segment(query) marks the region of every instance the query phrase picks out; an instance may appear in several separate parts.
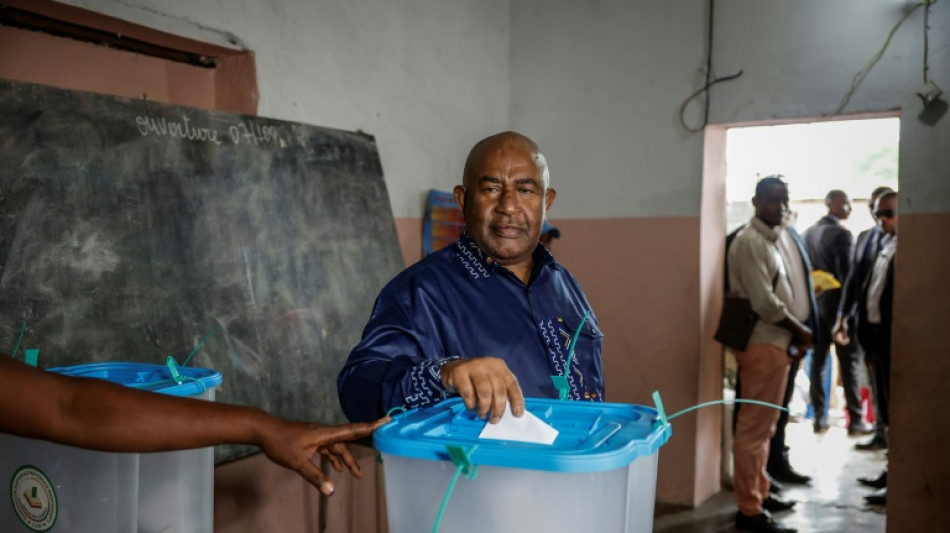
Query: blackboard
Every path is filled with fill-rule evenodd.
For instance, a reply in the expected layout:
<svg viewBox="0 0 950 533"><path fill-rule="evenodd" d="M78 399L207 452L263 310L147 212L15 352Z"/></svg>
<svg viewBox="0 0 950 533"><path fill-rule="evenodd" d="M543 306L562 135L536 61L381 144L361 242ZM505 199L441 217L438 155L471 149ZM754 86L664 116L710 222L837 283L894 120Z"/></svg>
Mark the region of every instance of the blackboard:
<svg viewBox="0 0 950 533"><path fill-rule="evenodd" d="M20 348L39 348L40 368L108 361L164 362L170 354L181 364L206 335L211 333L188 365L220 370L225 382L215 391L218 401L258 407L291 419L337 423L345 421L337 399L335 379L348 353L358 341L378 291L403 265L376 145L368 135L263 118L189 108L0 80L0 350L12 352L25 322ZM222 446L215 451L218 463L253 452L246 446Z"/></svg>

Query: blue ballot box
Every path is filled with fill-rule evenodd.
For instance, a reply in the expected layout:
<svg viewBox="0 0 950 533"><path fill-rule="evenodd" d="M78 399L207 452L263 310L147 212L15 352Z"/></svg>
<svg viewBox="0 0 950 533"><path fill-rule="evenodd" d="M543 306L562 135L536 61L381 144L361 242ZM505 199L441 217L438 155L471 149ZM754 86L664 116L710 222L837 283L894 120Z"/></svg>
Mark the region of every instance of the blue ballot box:
<svg viewBox="0 0 950 533"><path fill-rule="evenodd" d="M28 439L0 433L0 480L8 491L0 506L0 531L12 533L63 531L82 533L120 532L139 533L212 531L213 526L213 448L171 452L140 454L109 453L86 450L40 440ZM190 397L213 401L215 388L222 383L221 373L213 370L184 367L177 368L183 379L180 383L173 378L168 367L162 365L112 362L53 368L48 370L70 376L102 379L118 384L164 394Z"/></svg>
<svg viewBox="0 0 950 533"><path fill-rule="evenodd" d="M374 432L374 446L382 453L389 527L392 533L431 531L448 488L458 468L459 450L468 455L466 472L475 478L459 477L443 511L439 531L454 532L598 531L602 532L652 532L658 450L669 439L671 428L655 423L657 412L652 408L637 405L526 399L526 409L559 432L552 445L478 438L485 424L457 398L443 401L435 406L393 415L393 421Z"/></svg>

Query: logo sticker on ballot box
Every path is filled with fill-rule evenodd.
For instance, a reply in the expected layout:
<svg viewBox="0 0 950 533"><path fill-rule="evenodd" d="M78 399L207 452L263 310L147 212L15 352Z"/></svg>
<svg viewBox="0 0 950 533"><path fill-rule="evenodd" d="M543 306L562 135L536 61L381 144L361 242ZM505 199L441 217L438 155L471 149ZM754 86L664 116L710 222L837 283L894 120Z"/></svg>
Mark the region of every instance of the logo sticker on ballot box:
<svg viewBox="0 0 950 533"><path fill-rule="evenodd" d="M10 486L10 493L11 501L17 516L26 527L35 532L43 532L48 531L55 525L58 513L58 503L54 487L48 478L38 467L26 465L17 469L12 478Z"/></svg>

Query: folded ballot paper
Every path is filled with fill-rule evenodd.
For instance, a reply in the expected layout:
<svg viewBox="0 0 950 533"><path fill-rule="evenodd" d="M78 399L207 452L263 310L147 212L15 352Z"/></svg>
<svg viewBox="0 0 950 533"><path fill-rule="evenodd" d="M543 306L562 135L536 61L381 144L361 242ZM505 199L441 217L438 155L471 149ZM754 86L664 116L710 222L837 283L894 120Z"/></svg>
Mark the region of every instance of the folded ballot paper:
<svg viewBox="0 0 950 533"><path fill-rule="evenodd" d="M551 445L556 439L559 432L526 409L522 417L516 417L511 413L510 404L506 404L506 409L500 421L496 424L487 423L479 436L482 439L490 439L537 443Z"/></svg>
<svg viewBox="0 0 950 533"><path fill-rule="evenodd" d="M837 289L841 287L841 283L829 272L821 270L813 270L811 273L812 282L815 290L826 291Z"/></svg>

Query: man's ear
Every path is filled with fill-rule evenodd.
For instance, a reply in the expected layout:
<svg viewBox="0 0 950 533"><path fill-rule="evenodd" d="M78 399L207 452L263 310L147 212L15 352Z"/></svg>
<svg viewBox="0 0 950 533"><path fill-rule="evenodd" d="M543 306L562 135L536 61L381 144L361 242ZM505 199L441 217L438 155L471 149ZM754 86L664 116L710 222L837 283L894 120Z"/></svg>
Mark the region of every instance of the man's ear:
<svg viewBox="0 0 950 533"><path fill-rule="evenodd" d="M466 190L463 185L456 185L453 191L454 198L459 208L464 215L465 210Z"/></svg>
<svg viewBox="0 0 950 533"><path fill-rule="evenodd" d="M556 197L556 190L549 187L545 193L545 197L546 211L550 210Z"/></svg>

